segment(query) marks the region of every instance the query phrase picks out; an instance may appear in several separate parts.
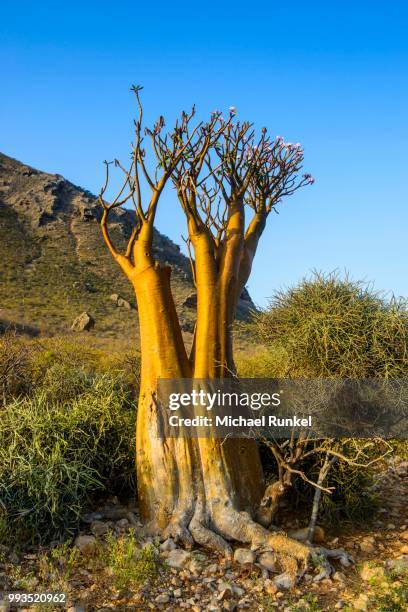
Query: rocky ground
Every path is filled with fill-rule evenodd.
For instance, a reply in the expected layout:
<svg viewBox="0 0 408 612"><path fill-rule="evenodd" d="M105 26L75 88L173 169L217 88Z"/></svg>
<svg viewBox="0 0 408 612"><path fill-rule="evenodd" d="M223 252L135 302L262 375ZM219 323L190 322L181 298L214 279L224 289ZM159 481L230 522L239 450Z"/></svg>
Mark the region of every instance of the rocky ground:
<svg viewBox="0 0 408 612"><path fill-rule="evenodd" d="M324 547L345 549L352 559L351 563L334 562L331 577L324 577L318 554L306 574L294 586L288 576L282 575L273 553L236 548L233 561L220 558L201 549L186 552L170 540L160 543L144 538L136 507L124 507L115 498L84 517L83 527L73 545L56 546L52 549L20 554L15 546L2 550L0 561L0 589L19 590L27 592L64 591L68 594L67 608L72 612L84 610L190 610L194 611L271 610L295 611L308 610L360 610L397 611L408 610L408 461L394 458L380 474L377 485L381 506L374 522L365 529L354 530L346 527L326 533L321 528L317 533ZM300 539L305 533L293 517L283 527Z"/></svg>

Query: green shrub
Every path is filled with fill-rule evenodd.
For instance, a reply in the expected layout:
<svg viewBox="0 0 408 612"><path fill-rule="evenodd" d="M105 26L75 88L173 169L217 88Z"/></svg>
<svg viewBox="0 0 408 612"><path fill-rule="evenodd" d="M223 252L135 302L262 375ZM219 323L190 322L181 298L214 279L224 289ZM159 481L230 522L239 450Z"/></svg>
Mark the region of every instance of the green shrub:
<svg viewBox="0 0 408 612"><path fill-rule="evenodd" d="M152 545L148 545L141 549L137 547L134 533L130 531L129 533L116 539L110 531L107 535L107 549L105 553L108 566L111 570L115 587L120 590L128 588L138 588L143 586L147 581L151 582L157 577L159 570L164 565L160 563L159 551Z"/></svg>
<svg viewBox="0 0 408 612"><path fill-rule="evenodd" d="M7 543L11 533L14 540L25 542L46 541L60 536L74 533L84 508L94 493L104 488L111 492L117 492L124 487L133 487L135 397L118 373L108 374L91 373L56 363L45 372L42 382L30 396L15 398L1 410L0 427L0 539Z"/></svg>
<svg viewBox="0 0 408 612"><path fill-rule="evenodd" d="M309 279L305 279L293 288L275 293L266 310L255 315L254 329L257 336L266 346L266 354L252 364L249 358L239 364L240 372L262 372L261 376L293 378L376 378L389 379L406 377L408 372L408 313L406 300L387 299L381 294L374 292L369 284L340 277L336 272L328 275L316 273ZM366 460L360 456L360 466L347 465L342 461L335 462L324 485L336 487L332 495L324 495L321 507L326 517L332 521L346 518L355 522L367 519L375 511L376 501L369 492L374 472L372 467L362 467ZM311 480L315 481L325 452L313 455L313 461L303 462L301 454L297 456L296 468L302 470ZM295 483L295 501L311 502L314 489L299 480ZM382 443L377 441L370 460L383 454ZM277 476L277 465L271 466L271 456L265 463ZM348 447L339 449L345 455Z"/></svg>
<svg viewBox="0 0 408 612"><path fill-rule="evenodd" d="M33 353L32 347L25 341L12 329L8 329L2 336L0 331L0 402L4 403L11 397L28 391L31 385L30 364Z"/></svg>
<svg viewBox="0 0 408 612"><path fill-rule="evenodd" d="M260 340L268 346L273 353L282 352L286 353L287 367L286 376L321 378L330 377L349 378L394 378L406 376L408 369L408 313L406 300L386 299L380 294L373 292L370 286L365 283L340 278L336 273L326 275L315 273L311 279L305 279L297 286L275 294L266 310L255 317L255 330Z"/></svg>

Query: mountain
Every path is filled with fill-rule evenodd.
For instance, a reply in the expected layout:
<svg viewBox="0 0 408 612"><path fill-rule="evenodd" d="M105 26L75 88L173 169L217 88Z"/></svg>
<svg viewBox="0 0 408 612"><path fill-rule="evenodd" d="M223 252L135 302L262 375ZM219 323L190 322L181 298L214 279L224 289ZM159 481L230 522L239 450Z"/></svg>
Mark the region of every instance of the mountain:
<svg viewBox="0 0 408 612"><path fill-rule="evenodd" d="M96 197L86 190L73 184L59 175L42 172L0 153L0 322L3 328L11 323L18 329L33 335L70 334L73 320L85 310L96 322L87 337L97 339L135 339L137 310L131 286L110 255L102 239L99 224L101 212ZM195 293L189 261L170 239L156 231L154 239L154 249L156 257L171 264L173 293L183 329L188 339L194 327L195 311ZM116 208L111 215L111 235L117 247L123 249L130 234L134 219L134 211ZM237 318L245 321L254 306L246 290L242 295L238 309ZM118 305L117 295L124 299Z"/></svg>

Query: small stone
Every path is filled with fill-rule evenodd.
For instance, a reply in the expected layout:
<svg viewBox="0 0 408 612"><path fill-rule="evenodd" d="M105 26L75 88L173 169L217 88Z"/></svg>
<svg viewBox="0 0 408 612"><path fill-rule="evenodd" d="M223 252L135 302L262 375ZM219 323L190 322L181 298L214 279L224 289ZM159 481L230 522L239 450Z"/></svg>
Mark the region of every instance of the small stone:
<svg viewBox="0 0 408 612"><path fill-rule="evenodd" d="M271 572L276 572L278 571L278 567L277 558L275 554L271 552L263 552L258 558L258 563L264 568Z"/></svg>
<svg viewBox="0 0 408 612"><path fill-rule="evenodd" d="M67 612L85 612L85 608L81 607L83 606L78 606L74 605L76 606L72 606L67 609Z"/></svg>
<svg viewBox="0 0 408 612"><path fill-rule="evenodd" d="M365 553L371 553L375 552L376 549L374 544L371 540L371 538L366 538L358 545L360 546L360 550Z"/></svg>
<svg viewBox="0 0 408 612"><path fill-rule="evenodd" d="M360 594L360 595L353 603L354 610L355 609L364 612L367 610L368 600L368 596L365 594Z"/></svg>
<svg viewBox="0 0 408 612"><path fill-rule="evenodd" d="M223 601L226 599L230 599L232 596L232 588L230 584L225 582L221 582L220 584L219 582L218 588L219 594L217 598L218 601Z"/></svg>
<svg viewBox="0 0 408 612"><path fill-rule="evenodd" d="M155 598L155 602L159 604L165 604L169 602L170 601L170 597L168 593L161 593Z"/></svg>
<svg viewBox="0 0 408 612"><path fill-rule="evenodd" d="M401 534L401 538L405 540L408 540L408 529L404 531Z"/></svg>
<svg viewBox="0 0 408 612"><path fill-rule="evenodd" d="M277 586L272 580L268 579L266 580L265 580L263 584L264 590L267 594L271 595L275 595L278 591L278 587Z"/></svg>
<svg viewBox="0 0 408 612"><path fill-rule="evenodd" d="M167 564L172 568L179 569L183 568L186 563L191 559L191 553L190 553L182 549L177 548L170 551L167 558Z"/></svg>
<svg viewBox="0 0 408 612"><path fill-rule="evenodd" d="M163 552L168 552L177 548L175 543L173 539L171 538L169 538L160 544L160 551Z"/></svg>
<svg viewBox="0 0 408 612"><path fill-rule="evenodd" d="M294 587L295 585L295 577L286 572L284 572L273 579L274 584L279 588L277 589L289 589Z"/></svg>
<svg viewBox="0 0 408 612"><path fill-rule="evenodd" d="M74 544L81 552L85 554L91 552L95 548L96 542L96 538L92 535L79 535L75 540Z"/></svg>
<svg viewBox="0 0 408 612"><path fill-rule="evenodd" d="M332 578L334 581L339 582L345 582L346 578L345 574L339 571L337 571L333 574Z"/></svg>
<svg viewBox="0 0 408 612"><path fill-rule="evenodd" d="M219 568L218 564L215 563L210 565L206 568L206 574L208 575L212 575L217 573Z"/></svg>
<svg viewBox="0 0 408 612"><path fill-rule="evenodd" d="M189 564L189 571L196 575L200 574L202 570L202 565L198 559L194 558L193 558Z"/></svg>
<svg viewBox="0 0 408 612"><path fill-rule="evenodd" d="M337 601L334 607L336 608L334 609L340 609L344 608L345 604L344 600L340 600L338 601Z"/></svg>
<svg viewBox="0 0 408 612"><path fill-rule="evenodd" d="M233 594L241 598L245 595L245 590L242 588L236 585L232 585Z"/></svg>
<svg viewBox="0 0 408 612"><path fill-rule="evenodd" d="M180 588L178 588L173 591L173 594L176 599L177 598L181 598L182 594L182 589Z"/></svg>
<svg viewBox="0 0 408 612"><path fill-rule="evenodd" d="M97 520L92 523L90 529L93 535L97 537L103 535L107 533L109 529L109 525L106 523L102 521Z"/></svg>
<svg viewBox="0 0 408 612"><path fill-rule="evenodd" d="M239 548L235 550L234 555L234 561L241 564L253 564L255 561L255 553L249 549L243 548Z"/></svg>
<svg viewBox="0 0 408 612"><path fill-rule="evenodd" d="M308 537L308 528L304 528L300 529L293 530L288 532L288 536L299 541L306 541ZM325 532L323 528L317 525L315 529L314 540L312 540L316 543L323 543L325 540Z"/></svg>
<svg viewBox="0 0 408 612"><path fill-rule="evenodd" d="M131 310L132 308L131 304L126 300L125 299L120 297L117 301L117 306L120 307L124 308L128 310Z"/></svg>
<svg viewBox="0 0 408 612"><path fill-rule="evenodd" d="M128 528L129 527L129 523L128 519L124 518L122 518L116 522L116 525L119 529L124 530Z"/></svg>
<svg viewBox="0 0 408 612"><path fill-rule="evenodd" d="M408 554L408 544L403 544L400 549L400 552L403 554Z"/></svg>
<svg viewBox="0 0 408 612"><path fill-rule="evenodd" d="M75 318L71 326L71 330L75 332L88 331L94 327L96 321L86 312L82 312L79 316Z"/></svg>
<svg viewBox="0 0 408 612"><path fill-rule="evenodd" d="M396 528L395 524L391 523L387 524L387 529L391 530L395 530Z"/></svg>
<svg viewBox="0 0 408 612"><path fill-rule="evenodd" d="M114 293L109 296L110 301L111 299L116 305L120 296L118 294Z"/></svg>

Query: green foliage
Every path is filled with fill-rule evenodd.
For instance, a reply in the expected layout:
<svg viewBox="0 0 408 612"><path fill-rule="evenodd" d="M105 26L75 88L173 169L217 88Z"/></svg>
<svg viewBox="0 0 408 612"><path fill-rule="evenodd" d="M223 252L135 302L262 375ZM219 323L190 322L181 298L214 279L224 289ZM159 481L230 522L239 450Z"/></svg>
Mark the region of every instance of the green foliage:
<svg viewBox="0 0 408 612"><path fill-rule="evenodd" d="M1 409L0 430L0 540L9 543L11 533L14 541L25 542L46 541L60 536L74 533L84 508L94 493L106 487L113 492L133 485L135 400L132 392L118 373L96 373L55 363L44 372L42 380L31 395L14 398Z"/></svg>
<svg viewBox="0 0 408 612"><path fill-rule="evenodd" d="M30 368L30 361L32 357L32 347L25 342L18 336L14 330L8 329L0 338L0 401L6 402L8 398L28 391L31 385Z"/></svg>
<svg viewBox="0 0 408 612"><path fill-rule="evenodd" d="M41 584L44 588L46 586L50 591L67 593L70 590L69 581L75 575L80 559L80 552L78 548L71 546L67 543L63 543L53 548L47 553L41 556L38 563L38 572Z"/></svg>
<svg viewBox="0 0 408 612"><path fill-rule="evenodd" d="M288 356L286 350L280 346L272 346L262 350L258 350L252 354L248 351L238 354L235 361L239 376L242 378L277 378L284 377L288 367Z"/></svg>
<svg viewBox="0 0 408 612"><path fill-rule="evenodd" d="M157 577L159 570L162 566L157 550L152 544L140 549L137 546L134 533L130 531L129 533L116 539L110 531L107 535L107 547L106 554L107 564L111 571L114 583L117 589L136 588L142 587L147 581L151 582Z"/></svg>
<svg viewBox="0 0 408 612"><path fill-rule="evenodd" d="M366 588L367 604L367 609L379 612L405 612L408 608L408 569L405 561L392 560L392 567L385 568L378 564L370 563L372 574L368 580L368 584ZM356 608L347 605L344 609L350 612ZM358 597L356 593L355 600Z"/></svg>
<svg viewBox="0 0 408 612"><path fill-rule="evenodd" d="M319 605L317 596L311 593L307 593L307 594L303 596L297 601L293 603L289 603L288 609L292 612L322 612L322 608Z"/></svg>
<svg viewBox="0 0 408 612"><path fill-rule="evenodd" d="M367 378L374 377L401 377L407 374L408 313L406 300L386 299L380 294L373 292L370 286L364 283L341 278L335 273L327 275L316 273L309 279L305 279L298 285L284 292L277 292L272 299L268 309L256 317L255 327L258 338L275 352L286 352L286 376Z"/></svg>
<svg viewBox="0 0 408 612"><path fill-rule="evenodd" d="M305 279L296 286L285 291L276 293L265 311L255 316L255 332L266 347L266 353L255 360L248 358L239 364L241 374L248 372L270 377L315 378L388 378L406 377L408 370L408 319L407 302L403 300L387 299L382 295L373 291L369 284L340 277L336 272L327 275L316 273L309 279ZM355 522L361 522L372 516L377 506L375 498L369 493L373 480L373 469L354 466L338 461L331 470L324 485L336 487L332 495L324 494L320 505L326 519L332 522L345 519ZM322 458L318 454L313 456L313 461L299 462L298 468L316 482ZM299 480L295 484L295 503L311 503L314 489ZM384 450L379 443L374 445L372 459ZM339 449L347 455L347 447Z"/></svg>
<svg viewBox="0 0 408 612"><path fill-rule="evenodd" d="M336 462L333 466L329 474L328 485L336 487L331 495L323 494L321 502L321 510L327 523L334 525L341 523L348 522L354 525L364 525L366 521L374 517L379 506L379 502L376 496L370 491L374 483L374 473L369 469L365 469L348 464L344 462Z"/></svg>

